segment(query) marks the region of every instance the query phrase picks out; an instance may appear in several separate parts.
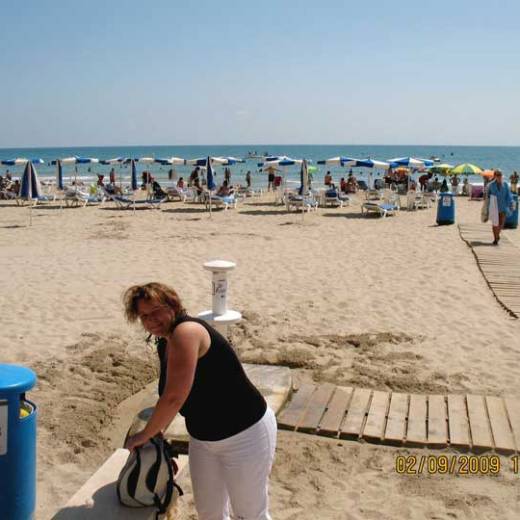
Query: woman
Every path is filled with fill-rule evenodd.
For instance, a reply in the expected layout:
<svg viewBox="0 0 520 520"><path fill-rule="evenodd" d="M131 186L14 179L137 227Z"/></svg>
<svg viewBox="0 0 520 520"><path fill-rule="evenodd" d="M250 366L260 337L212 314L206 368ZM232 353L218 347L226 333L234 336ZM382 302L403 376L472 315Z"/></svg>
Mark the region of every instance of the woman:
<svg viewBox="0 0 520 520"><path fill-rule="evenodd" d="M488 210L489 218L492 223L492 227L494 238L493 245L498 245L500 238L500 233L503 228L507 216L511 213L513 202L512 196L508 184L503 181L502 172L498 169L494 171L494 179L488 184L486 188L488 203Z"/></svg>
<svg viewBox="0 0 520 520"><path fill-rule="evenodd" d="M170 287L159 283L131 286L124 295L126 317L131 323L139 319L146 331L158 338L157 347L161 368L159 384L159 398L153 413L144 429L127 440L126 447L131 450L164 431L178 413L184 416L189 436L189 463L196 508L200 520L228 519L230 505L235 518L271 520L268 510L268 480L274 456L276 441L276 418L263 397L248 379L234 351L226 339L204 321L188 316L177 293Z"/></svg>

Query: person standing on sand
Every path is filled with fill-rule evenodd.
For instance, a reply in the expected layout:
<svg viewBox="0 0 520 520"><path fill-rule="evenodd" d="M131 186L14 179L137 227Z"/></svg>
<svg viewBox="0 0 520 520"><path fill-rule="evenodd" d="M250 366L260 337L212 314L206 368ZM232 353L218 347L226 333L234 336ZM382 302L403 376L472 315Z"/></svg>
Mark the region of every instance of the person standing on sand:
<svg viewBox="0 0 520 520"><path fill-rule="evenodd" d="M251 188L251 172L252 171L248 170L245 177L246 184L247 188Z"/></svg>
<svg viewBox="0 0 520 520"><path fill-rule="evenodd" d="M517 193L517 187L519 179L519 176L517 172L515 171L513 171L513 172L509 179L510 181L510 188L512 193Z"/></svg>
<svg viewBox="0 0 520 520"><path fill-rule="evenodd" d="M145 330L157 338L157 351L160 363L159 398L152 415L142 431L128 438L125 447L130 450L142 445L154 436L162 433L179 413L184 416L189 436L189 464L195 503L199 520L222 520L230 518L229 508L233 513L232 518L248 520L271 520L268 510L268 482L275 453L277 428L275 415L261 394L248 378L234 350L224 337L204 321L187 314L175 289L159 283L131 286L124 294L125 315L130 323L140 320Z"/></svg>
<svg viewBox="0 0 520 520"><path fill-rule="evenodd" d="M487 185L486 189L488 209L489 218L491 221L494 238L493 245L498 245L500 238L500 233L504 226L505 220L512 210L513 201L510 189L507 183L503 181L503 176L501 170L495 170L493 180Z"/></svg>

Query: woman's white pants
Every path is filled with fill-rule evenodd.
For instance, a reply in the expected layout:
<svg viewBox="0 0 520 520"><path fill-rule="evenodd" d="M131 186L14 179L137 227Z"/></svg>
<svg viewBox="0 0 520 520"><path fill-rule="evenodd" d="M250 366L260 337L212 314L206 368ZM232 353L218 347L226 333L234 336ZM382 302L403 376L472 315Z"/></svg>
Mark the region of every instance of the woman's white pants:
<svg viewBox="0 0 520 520"><path fill-rule="evenodd" d="M200 520L271 520L268 510L268 480L275 454L277 427L274 412L268 407L262 419L247 429L231 437L217 441L201 441L190 437L189 448L189 463L196 509Z"/></svg>

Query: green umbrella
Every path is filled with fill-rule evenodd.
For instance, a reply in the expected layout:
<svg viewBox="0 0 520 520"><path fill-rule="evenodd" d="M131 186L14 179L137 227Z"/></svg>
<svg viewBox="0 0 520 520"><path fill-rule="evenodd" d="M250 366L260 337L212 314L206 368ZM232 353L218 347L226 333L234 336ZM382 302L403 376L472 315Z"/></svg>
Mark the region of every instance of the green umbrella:
<svg viewBox="0 0 520 520"><path fill-rule="evenodd" d="M449 171L450 174L455 175L477 175L481 174L483 170L479 167L473 164L468 163L464 163L456 166Z"/></svg>

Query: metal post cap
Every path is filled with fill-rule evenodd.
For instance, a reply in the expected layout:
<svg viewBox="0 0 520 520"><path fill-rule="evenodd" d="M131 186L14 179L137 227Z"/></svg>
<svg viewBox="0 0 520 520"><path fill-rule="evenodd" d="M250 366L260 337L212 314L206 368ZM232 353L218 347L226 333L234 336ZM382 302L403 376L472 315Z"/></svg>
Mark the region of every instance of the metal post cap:
<svg viewBox="0 0 520 520"><path fill-rule="evenodd" d="M209 261L203 264L204 269L215 272L224 271L228 271L233 269L237 266L234 262L223 260L212 260L214 261Z"/></svg>

